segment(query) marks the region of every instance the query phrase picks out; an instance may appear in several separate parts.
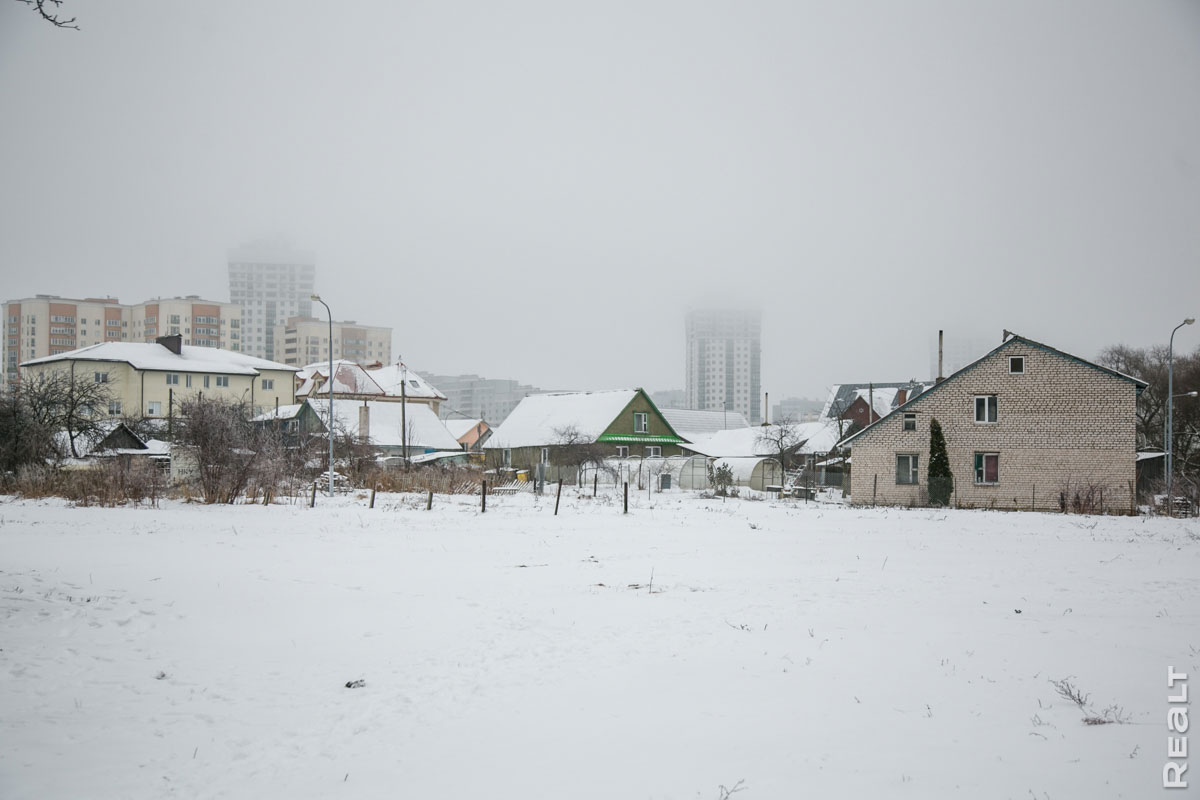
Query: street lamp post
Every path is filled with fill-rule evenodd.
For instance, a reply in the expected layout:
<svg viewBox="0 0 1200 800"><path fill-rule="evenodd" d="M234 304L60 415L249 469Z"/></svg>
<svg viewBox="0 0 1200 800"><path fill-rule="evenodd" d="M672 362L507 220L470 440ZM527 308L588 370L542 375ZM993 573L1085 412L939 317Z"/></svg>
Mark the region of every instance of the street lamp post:
<svg viewBox="0 0 1200 800"><path fill-rule="evenodd" d="M1167 482L1167 514L1173 516L1173 503L1172 499L1173 479L1173 339L1175 332L1185 325L1190 325L1195 322L1195 318L1186 318L1183 322L1176 326L1172 331L1169 342L1168 363L1168 390L1166 424L1166 439L1165 443Z"/></svg>
<svg viewBox="0 0 1200 800"><path fill-rule="evenodd" d="M329 375L327 385L329 397L329 405L327 437L329 442L329 455L328 472L329 494L332 499L334 492L334 485L333 472L334 466L333 427L334 423L333 400L333 385L334 379L333 358L332 316L329 306L316 294L312 294L311 300L321 303L326 309L329 322L329 337L328 341L329 353Z"/></svg>

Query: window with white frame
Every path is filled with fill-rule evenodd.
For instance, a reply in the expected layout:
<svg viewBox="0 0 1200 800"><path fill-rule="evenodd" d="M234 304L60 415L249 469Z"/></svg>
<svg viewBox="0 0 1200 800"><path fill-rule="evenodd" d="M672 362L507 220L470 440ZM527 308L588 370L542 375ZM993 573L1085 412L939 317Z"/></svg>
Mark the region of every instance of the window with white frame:
<svg viewBox="0 0 1200 800"><path fill-rule="evenodd" d="M549 464L549 448L541 448L540 455L540 463L545 464Z"/></svg>
<svg viewBox="0 0 1200 800"><path fill-rule="evenodd" d="M974 458L975 474L975 484L994 484L998 483L998 469L999 453L976 453Z"/></svg>
<svg viewBox="0 0 1200 800"><path fill-rule="evenodd" d="M975 422L983 424L986 423L996 423L998 419L997 395L987 395L985 396L975 396Z"/></svg>
<svg viewBox="0 0 1200 800"><path fill-rule="evenodd" d="M645 446L645 458L656 458L661 457L661 446Z"/></svg>
<svg viewBox="0 0 1200 800"><path fill-rule="evenodd" d="M274 379L262 379L261 384L262 390L274 390Z"/></svg>
<svg viewBox="0 0 1200 800"><path fill-rule="evenodd" d="M188 373L185 377L185 388L191 388L192 384L192 375Z"/></svg>
<svg viewBox="0 0 1200 800"><path fill-rule="evenodd" d="M629 455L629 446L621 446L617 445L616 448L616 454L618 458L627 458Z"/></svg>
<svg viewBox="0 0 1200 800"><path fill-rule="evenodd" d="M161 401L149 401L147 405L147 416L161 416Z"/></svg>
<svg viewBox="0 0 1200 800"><path fill-rule="evenodd" d="M1025 356L1009 356L1009 373L1017 375L1025 373Z"/></svg>
<svg viewBox="0 0 1200 800"><path fill-rule="evenodd" d="M227 388L229 385L229 380L228 376L215 376L215 385L218 387L222 387Z"/></svg>
<svg viewBox="0 0 1200 800"><path fill-rule="evenodd" d="M179 375L175 373L169 373L165 375L167 385L179 385Z"/></svg>
<svg viewBox="0 0 1200 800"><path fill-rule="evenodd" d="M122 412L121 400L110 400L108 404L108 412L110 416L120 416Z"/></svg>
<svg viewBox="0 0 1200 800"><path fill-rule="evenodd" d="M202 383L204 388L209 388L210 382L210 376L204 375Z"/></svg>
<svg viewBox="0 0 1200 800"><path fill-rule="evenodd" d="M511 449L504 449L502 454L503 466L510 467L512 462L512 453Z"/></svg>
<svg viewBox="0 0 1200 800"><path fill-rule="evenodd" d="M904 485L914 485L918 484L919 480L918 466L919 456L915 454L897 454L896 459L896 483Z"/></svg>
<svg viewBox="0 0 1200 800"><path fill-rule="evenodd" d="M634 433L648 433L648 412L634 412Z"/></svg>
<svg viewBox="0 0 1200 800"><path fill-rule="evenodd" d="M903 416L903 431L916 431L916 413L905 413Z"/></svg>
<svg viewBox="0 0 1200 800"><path fill-rule="evenodd" d="M109 376L107 372L95 372L94 375L94 382L98 384L104 383L108 383Z"/></svg>

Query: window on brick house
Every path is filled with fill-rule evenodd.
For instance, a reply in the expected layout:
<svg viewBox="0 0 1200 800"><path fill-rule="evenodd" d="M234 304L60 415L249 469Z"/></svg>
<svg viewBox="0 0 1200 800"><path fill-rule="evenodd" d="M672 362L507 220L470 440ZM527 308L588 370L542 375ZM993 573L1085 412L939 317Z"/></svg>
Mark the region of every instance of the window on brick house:
<svg viewBox="0 0 1200 800"><path fill-rule="evenodd" d="M896 483L903 485L914 485L918 483L918 465L919 457L915 454L897 454L896 459Z"/></svg>
<svg viewBox="0 0 1200 800"><path fill-rule="evenodd" d="M1011 356L1009 359L1009 373L1017 375L1025 373L1025 358L1022 356Z"/></svg>
<svg viewBox="0 0 1200 800"><path fill-rule="evenodd" d="M995 395L975 396L975 423L996 423L998 419L998 411L997 398Z"/></svg>
<svg viewBox="0 0 1200 800"><path fill-rule="evenodd" d="M998 483L998 467L999 453L976 453L974 458L975 476L975 484L994 484Z"/></svg>
<svg viewBox="0 0 1200 800"><path fill-rule="evenodd" d="M903 417L903 431L916 431L916 413L905 413Z"/></svg>

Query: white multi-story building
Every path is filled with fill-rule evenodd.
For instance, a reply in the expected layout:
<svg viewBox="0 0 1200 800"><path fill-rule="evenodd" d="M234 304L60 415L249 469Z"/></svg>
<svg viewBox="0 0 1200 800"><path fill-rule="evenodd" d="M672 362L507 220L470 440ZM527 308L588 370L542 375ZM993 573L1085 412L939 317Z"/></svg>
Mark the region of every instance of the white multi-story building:
<svg viewBox="0 0 1200 800"><path fill-rule="evenodd" d="M241 309L231 304L203 300L197 296L152 300L134 305L121 304L116 298L71 299L49 294L4 302L5 335L3 339L3 385L16 380L20 363L106 342L154 342L157 336L180 333L183 345L222 348L237 351Z"/></svg>
<svg viewBox="0 0 1200 800"><path fill-rule="evenodd" d="M277 362L300 366L316 362L327 362L329 358L329 321L310 317L290 317L283 323L275 326L273 336ZM386 364L391 362L392 328L362 325L352 321L336 321L332 322L333 334L333 358L365 365L376 363Z"/></svg>
<svg viewBox="0 0 1200 800"><path fill-rule="evenodd" d="M230 251L228 265L231 302L242 308L241 329L241 350L257 357L278 361L282 348L277 348L274 338L276 327L291 317L311 317L316 265L311 254L295 251L285 246L267 243L256 243Z"/></svg>
<svg viewBox="0 0 1200 800"><path fill-rule="evenodd" d="M724 410L738 411L754 425L762 422L761 389L761 312L754 310L695 309L688 312L686 318L686 385L688 407L697 410Z"/></svg>

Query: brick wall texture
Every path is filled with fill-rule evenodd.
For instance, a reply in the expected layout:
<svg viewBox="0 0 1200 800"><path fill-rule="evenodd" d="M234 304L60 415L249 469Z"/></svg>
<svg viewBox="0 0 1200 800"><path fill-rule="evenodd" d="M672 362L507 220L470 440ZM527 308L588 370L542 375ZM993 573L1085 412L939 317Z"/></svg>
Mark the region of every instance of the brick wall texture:
<svg viewBox="0 0 1200 800"><path fill-rule="evenodd" d="M1061 501L1081 495L1111 514L1131 511L1135 476L1136 384L1085 363L1015 337L992 354L950 378L852 441L852 504L924 505L928 498L930 420L936 418L942 426L956 489L950 501L964 507L1059 510ZM976 481L975 456L979 453L998 453L998 480L988 485ZM918 485L897 484L897 454L918 455ZM975 422L975 396L997 397L997 422ZM1011 356L1024 357L1024 374L1010 374ZM916 414L916 431L903 431L904 412Z"/></svg>

